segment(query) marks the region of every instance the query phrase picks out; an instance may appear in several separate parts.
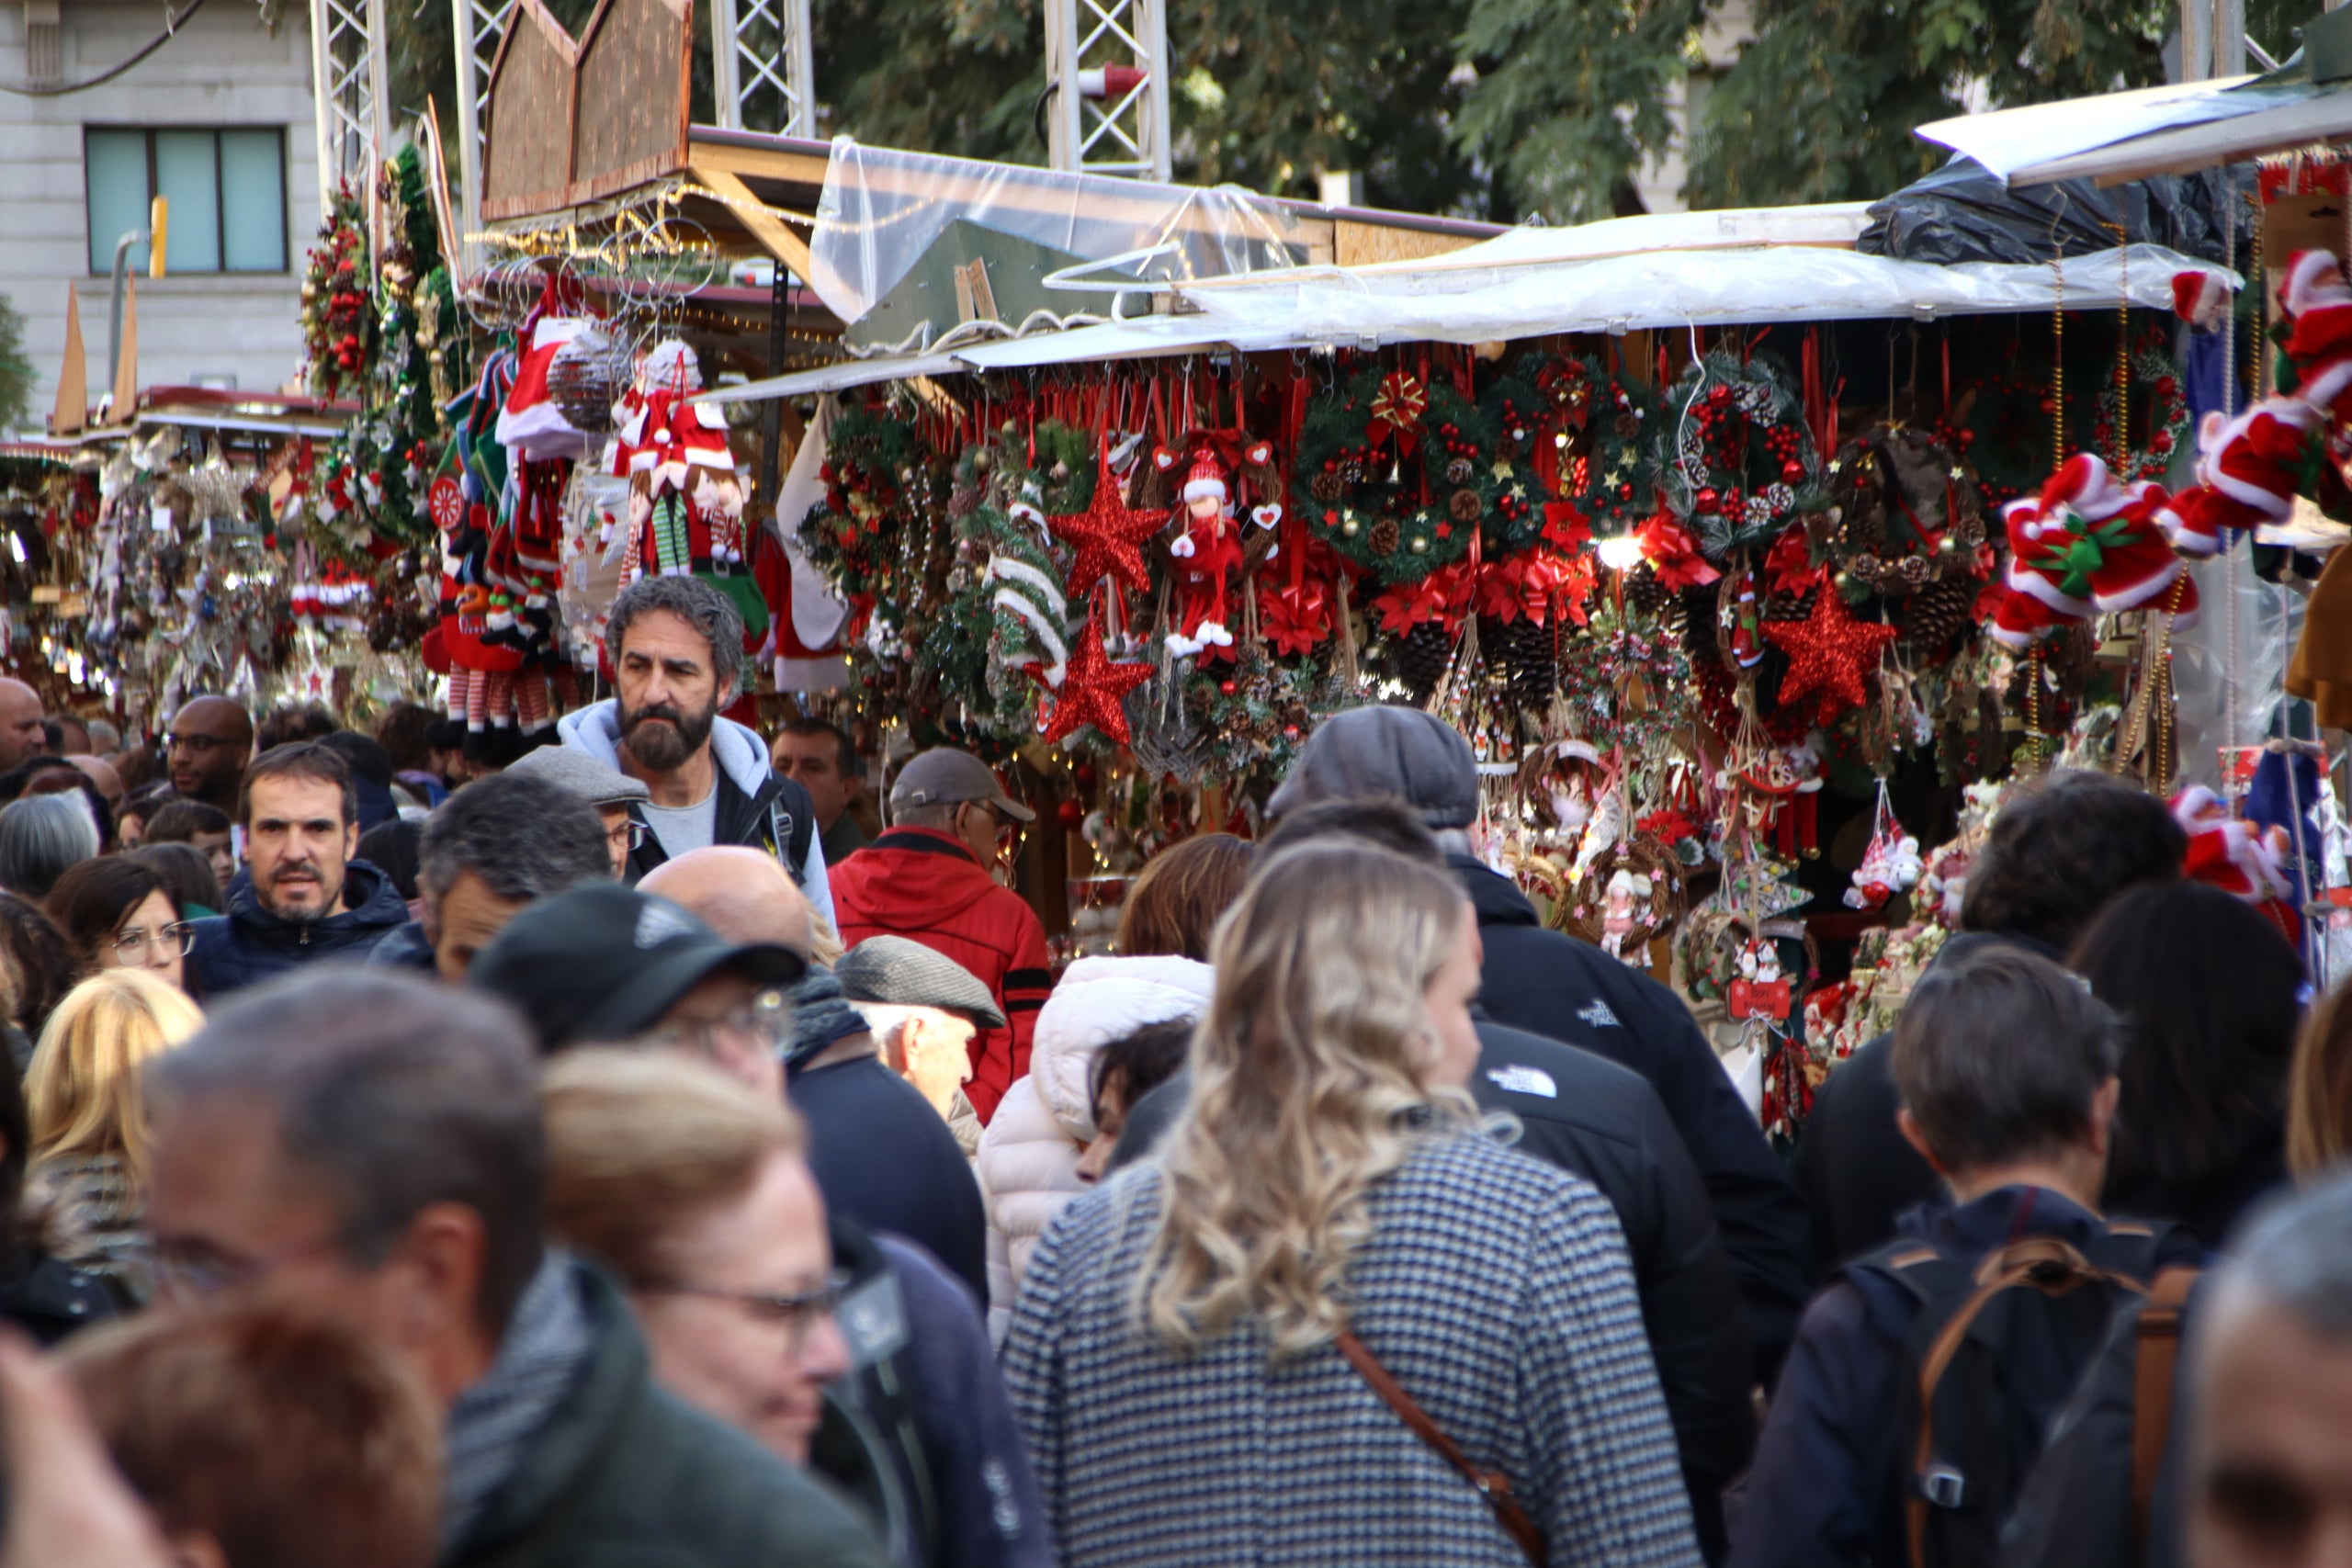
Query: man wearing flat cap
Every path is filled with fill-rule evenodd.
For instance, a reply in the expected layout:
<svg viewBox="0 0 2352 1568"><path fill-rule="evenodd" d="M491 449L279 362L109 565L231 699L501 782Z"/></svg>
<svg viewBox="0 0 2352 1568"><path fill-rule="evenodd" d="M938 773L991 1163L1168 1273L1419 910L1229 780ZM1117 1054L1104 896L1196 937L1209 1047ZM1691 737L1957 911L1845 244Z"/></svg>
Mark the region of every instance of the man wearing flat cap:
<svg viewBox="0 0 2352 1568"><path fill-rule="evenodd" d="M919 753L901 770L889 793L891 828L831 873L831 887L841 939L854 950L872 937L904 937L953 960L984 986L999 1018L980 1027L969 1048L972 1074L965 1092L984 1122L1011 1084L1026 1072L1036 1014L1053 983L1041 923L1023 899L994 880L989 870L1035 813L1008 797L993 771L971 753L943 748Z"/></svg>

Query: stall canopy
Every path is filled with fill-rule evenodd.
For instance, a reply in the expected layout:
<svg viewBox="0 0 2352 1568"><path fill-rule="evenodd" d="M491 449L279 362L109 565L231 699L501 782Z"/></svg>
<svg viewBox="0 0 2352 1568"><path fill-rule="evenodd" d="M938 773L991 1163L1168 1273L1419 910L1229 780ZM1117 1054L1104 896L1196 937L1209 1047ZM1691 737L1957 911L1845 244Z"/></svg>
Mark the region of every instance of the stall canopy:
<svg viewBox="0 0 2352 1568"><path fill-rule="evenodd" d="M2209 270L2236 288L2236 276L2150 243L2066 258L2063 264L1936 265L1803 244L1656 251L1507 266L1501 276L1477 258L1481 244L1421 267L1302 268L1170 288L1173 311L913 358L879 358L719 389L707 401L797 396L952 369L997 370L1226 348L1248 352L1441 342L1466 344L1551 334L1879 318L1929 320L1960 315L2106 308L2171 309L2173 276L2187 270Z"/></svg>

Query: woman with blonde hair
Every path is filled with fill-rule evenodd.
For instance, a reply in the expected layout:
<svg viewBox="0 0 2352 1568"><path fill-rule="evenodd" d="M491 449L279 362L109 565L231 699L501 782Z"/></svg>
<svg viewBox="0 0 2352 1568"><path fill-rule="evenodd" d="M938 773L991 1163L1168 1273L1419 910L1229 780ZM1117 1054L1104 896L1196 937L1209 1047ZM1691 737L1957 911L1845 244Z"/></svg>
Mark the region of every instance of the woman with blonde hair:
<svg viewBox="0 0 2352 1568"><path fill-rule="evenodd" d="M1192 1097L1159 1156L1064 1207L1033 1256L1006 1348L1007 1369L1066 1566L1182 1561L1350 1565L1583 1563L1694 1565L1699 1559L1675 1447L1613 1211L1588 1182L1503 1148L1481 1129L1464 1087L1478 1055L1468 1004L1479 983L1477 930L1461 892L1441 874L1362 844L1306 844L1266 862L1216 933L1215 996L1194 1042Z"/></svg>
<svg viewBox="0 0 2352 1568"><path fill-rule="evenodd" d="M26 1077L36 1189L54 1205L62 1258L100 1276L131 1303L144 1303L153 1287L142 1223L148 1148L140 1070L148 1060L185 1042L201 1027L202 1013L182 990L147 969L112 968L100 971L75 986L52 1012L36 1047Z"/></svg>

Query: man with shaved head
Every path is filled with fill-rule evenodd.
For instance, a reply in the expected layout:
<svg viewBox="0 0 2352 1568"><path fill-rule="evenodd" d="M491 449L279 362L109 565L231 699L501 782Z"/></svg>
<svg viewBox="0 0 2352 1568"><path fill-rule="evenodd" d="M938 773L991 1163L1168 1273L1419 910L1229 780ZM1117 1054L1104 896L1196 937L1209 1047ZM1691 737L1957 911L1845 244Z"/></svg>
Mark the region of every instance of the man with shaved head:
<svg viewBox="0 0 2352 1568"><path fill-rule="evenodd" d="M0 678L0 773L11 770L45 749L44 705L39 694L26 682L11 678Z"/></svg>
<svg viewBox="0 0 2352 1568"><path fill-rule="evenodd" d="M197 697L184 705L175 718L166 741L167 762L175 790L184 797L209 804L237 818L241 782L253 750L254 726L245 710L227 698L208 695Z"/></svg>
<svg viewBox="0 0 2352 1568"><path fill-rule="evenodd" d="M740 845L713 845L688 852L652 869L638 883L640 890L669 899L698 916L723 938L731 942L775 942L807 956L812 952L811 906L776 859L764 852Z"/></svg>
<svg viewBox="0 0 2352 1568"><path fill-rule="evenodd" d="M978 1182L947 1125L932 1105L883 1058L881 1043L858 1010L843 1001L842 985L831 972L812 968L795 989L796 1029L785 1060L788 1098L809 1123L809 1164L830 1209L871 1230L904 1235L927 1248L986 1302L986 1218ZM745 846L709 846L673 858L647 874L638 887L685 908L731 943L768 942L808 953L811 908L775 857Z"/></svg>

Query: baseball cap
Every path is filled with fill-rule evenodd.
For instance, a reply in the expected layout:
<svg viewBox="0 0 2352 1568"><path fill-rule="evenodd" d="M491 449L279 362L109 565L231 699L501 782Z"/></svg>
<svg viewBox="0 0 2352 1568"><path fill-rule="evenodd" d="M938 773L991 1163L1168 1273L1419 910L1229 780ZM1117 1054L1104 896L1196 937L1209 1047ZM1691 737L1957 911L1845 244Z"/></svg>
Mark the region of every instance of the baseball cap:
<svg viewBox="0 0 2352 1568"><path fill-rule="evenodd" d="M879 935L865 940L837 961L833 971L845 998L854 1001L930 1008L964 1014L988 1028L1002 1028L1007 1021L986 985L956 961L918 942L903 937Z"/></svg>
<svg viewBox="0 0 2352 1568"><path fill-rule="evenodd" d="M559 744L537 747L504 768L504 773L536 776L597 808L650 800L650 790L643 781L632 778L582 750Z"/></svg>
<svg viewBox="0 0 2352 1568"><path fill-rule="evenodd" d="M759 986L787 987L806 973L806 962L786 947L769 943L731 944L684 909L666 900L614 884L581 886L526 907L474 960L467 983L502 998L522 1012L548 1053L587 1043L626 1041L652 1028L693 988L715 974L733 969Z"/></svg>
<svg viewBox="0 0 2352 1568"><path fill-rule="evenodd" d="M1400 799L1433 829L1464 828L1477 818L1480 803L1476 764L1468 742L1442 720L1421 709L1395 705L1376 705L1347 710L1321 722L1266 807L1270 816L1328 801L1383 797Z"/></svg>
<svg viewBox="0 0 2352 1568"><path fill-rule="evenodd" d="M928 805L983 801L1014 819L1024 823L1035 820L1035 812L1007 798L994 771L970 752L939 747L918 754L900 771L891 787L889 799L892 809Z"/></svg>

